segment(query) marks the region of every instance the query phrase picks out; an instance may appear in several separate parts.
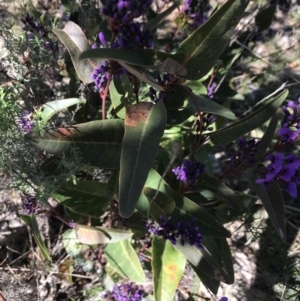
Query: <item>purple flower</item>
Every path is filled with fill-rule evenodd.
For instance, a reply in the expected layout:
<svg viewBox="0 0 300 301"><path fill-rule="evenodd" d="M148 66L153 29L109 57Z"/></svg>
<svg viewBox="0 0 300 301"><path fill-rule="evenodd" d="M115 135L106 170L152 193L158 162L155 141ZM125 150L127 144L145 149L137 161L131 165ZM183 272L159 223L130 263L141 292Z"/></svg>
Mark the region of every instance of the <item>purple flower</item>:
<svg viewBox="0 0 300 301"><path fill-rule="evenodd" d="M27 109L21 116L17 119L19 127L22 131L22 132L26 134L31 132L36 123L33 118L32 112L31 114Z"/></svg>
<svg viewBox="0 0 300 301"><path fill-rule="evenodd" d="M202 244L203 238L200 232L198 227L196 225L194 220L188 223L184 222L178 222L177 224L173 224L171 216L168 216L166 220L163 216L160 216L160 221L159 225L150 222L146 225L148 232L158 236L162 236L165 240L169 240L173 245L176 245L178 239L183 247L188 242L191 246L195 246L201 249L204 249Z"/></svg>
<svg viewBox="0 0 300 301"><path fill-rule="evenodd" d="M288 106L282 106L282 110L284 114L284 118L282 122L281 123L281 128L277 131L277 135L278 135L282 144L290 144L294 142L297 138L300 132L300 98L299 96L297 103L293 101L289 101L287 105Z"/></svg>
<svg viewBox="0 0 300 301"><path fill-rule="evenodd" d="M114 44L114 47L119 48L153 48L153 37L149 29L143 30L141 28L141 23L128 23L130 24L125 24L120 26L119 29L119 34L117 40Z"/></svg>
<svg viewBox="0 0 300 301"><path fill-rule="evenodd" d="M236 149L232 148L232 146L228 148L228 153L232 152L231 153L229 157L230 165L233 166L237 166L246 161L251 164L255 162L255 156L259 142L254 139L247 139L242 137L238 139L236 143L238 148Z"/></svg>
<svg viewBox="0 0 300 301"><path fill-rule="evenodd" d="M286 157L281 153L274 154L276 155L271 154L267 157L271 162L267 167L267 171L264 176L264 178L257 179L255 183L263 184L266 189L270 189L269 188L270 183L274 181L278 181L288 192L292 197L297 197L297 187L300 183L299 171L298 168L300 165L300 160L296 158L294 154L287 155Z"/></svg>
<svg viewBox="0 0 300 301"><path fill-rule="evenodd" d="M44 34L41 24L35 21L33 16L29 16L31 15L27 12L26 11L26 15L25 19L21 19L21 22L25 25L21 28L25 31L41 33L43 36Z"/></svg>
<svg viewBox="0 0 300 301"><path fill-rule="evenodd" d="M186 0L183 6L182 10L185 16L186 20L186 22L191 30L195 30L196 29L205 22L206 22L208 16L208 12L211 10L211 6L209 4L209 0Z"/></svg>
<svg viewBox="0 0 300 301"><path fill-rule="evenodd" d="M153 0L107 0L104 7L102 8L102 12L103 14L123 23L127 23L145 13L146 13L147 9L151 6Z"/></svg>
<svg viewBox="0 0 300 301"><path fill-rule="evenodd" d="M95 86L95 90L99 92L100 93L102 93L106 87L108 81L110 77L110 67L108 61L105 60L102 64L97 67L99 68L94 69L92 76L93 81L94 79Z"/></svg>
<svg viewBox="0 0 300 301"><path fill-rule="evenodd" d="M214 81L207 89L207 96L212 99L214 96L214 91L217 86L217 85Z"/></svg>
<svg viewBox="0 0 300 301"><path fill-rule="evenodd" d="M35 197L33 196L26 196L23 201L23 207L25 210L27 214L34 214L38 208L37 201Z"/></svg>
<svg viewBox="0 0 300 301"><path fill-rule="evenodd" d="M172 169L172 172L176 175L179 180L187 184L191 188L193 188L197 179L199 175L203 174L205 171L205 167L201 162L186 160L184 160L182 165Z"/></svg>
<svg viewBox="0 0 300 301"><path fill-rule="evenodd" d="M228 298L227 297L223 297L218 301L228 301Z"/></svg>
<svg viewBox="0 0 300 301"><path fill-rule="evenodd" d="M136 285L132 284L134 283L131 283L127 284L123 284L119 285L115 284L112 293L108 294L107 293L109 300L118 301L140 301L143 299L144 291Z"/></svg>

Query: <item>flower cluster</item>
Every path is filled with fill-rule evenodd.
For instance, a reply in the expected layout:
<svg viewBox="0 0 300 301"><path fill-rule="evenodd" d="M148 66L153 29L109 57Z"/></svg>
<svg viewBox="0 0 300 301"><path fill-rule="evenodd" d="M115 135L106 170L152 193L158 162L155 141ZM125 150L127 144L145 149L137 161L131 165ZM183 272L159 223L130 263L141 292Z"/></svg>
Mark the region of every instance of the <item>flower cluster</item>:
<svg viewBox="0 0 300 301"><path fill-rule="evenodd" d="M209 113L201 113L201 117L199 121L198 119L196 122L196 130L198 133L202 133L205 131L212 131L213 129L214 128L210 126L217 120L213 114Z"/></svg>
<svg viewBox="0 0 300 301"><path fill-rule="evenodd" d="M191 30L195 30L196 29L206 21L208 17L208 13L211 9L212 8L209 4L209 0L186 0L183 6L182 10L187 20L186 22Z"/></svg>
<svg viewBox="0 0 300 301"><path fill-rule="evenodd" d="M205 165L200 162L188 160L184 160L182 164L182 165L179 166L171 170L176 175L179 180L185 183L192 189L194 188L196 180L197 180L198 176L204 173L205 173Z"/></svg>
<svg viewBox="0 0 300 301"><path fill-rule="evenodd" d="M35 197L31 196L26 196L23 201L23 206L27 214L34 214L38 208L37 201Z"/></svg>
<svg viewBox="0 0 300 301"><path fill-rule="evenodd" d="M153 48L153 37L148 27L145 31L141 29L141 23L128 23L130 24L125 24L120 26L119 28L119 32L117 41L112 44L112 48L123 48L121 49L127 48L125 49L132 48Z"/></svg>
<svg viewBox="0 0 300 301"><path fill-rule="evenodd" d="M259 184L263 184L266 189L268 189L271 182L275 181L279 181L280 184L284 186L284 187L291 196L297 198L297 187L300 183L300 176L298 168L300 165L300 159L297 159L294 154L292 154L285 156L281 152L276 154L272 154L268 155L268 159L272 162L267 166L267 172L264 178L258 179L255 182Z"/></svg>
<svg viewBox="0 0 300 301"><path fill-rule="evenodd" d="M277 131L277 135L279 136L281 143L286 144L292 144L296 140L300 133L300 96L298 99L298 104L293 101L289 101L287 105L282 107L282 110L284 114L284 118L281 124L281 128Z"/></svg>
<svg viewBox="0 0 300 301"><path fill-rule="evenodd" d="M44 40L42 44L45 50L51 50L55 53L59 52L58 51L58 44L55 42L47 38L47 33L41 23L35 21L33 16L31 16L27 11L25 19L21 19L21 22L25 25L22 27L25 32L26 30L29 40L33 39L35 35L37 36L39 40Z"/></svg>
<svg viewBox="0 0 300 301"><path fill-rule="evenodd" d="M105 298L106 300L119 301L140 301L143 299L144 291L136 285L132 284L134 283L130 283L128 284L123 284L119 285L115 284L115 285L112 292L110 293L106 293Z"/></svg>
<svg viewBox="0 0 300 301"><path fill-rule="evenodd" d="M139 17L147 11L147 10L151 5L153 1L154 0L107 0L104 7L102 9L102 13L107 16L111 17L113 19L123 23L127 23L131 21L133 19Z"/></svg>
<svg viewBox="0 0 300 301"><path fill-rule="evenodd" d="M214 81L207 89L207 96L212 99L214 97L214 93L215 89L217 86L217 85Z"/></svg>
<svg viewBox="0 0 300 301"><path fill-rule="evenodd" d="M203 242L203 237L199 232L199 228L195 224L195 219L188 223L182 222L178 222L177 224L173 224L170 215L165 221L164 217L160 216L160 223L159 225L149 222L146 227L149 233L153 233L154 235L161 236L166 240L169 240L175 246L178 238L182 246L187 242L192 246L195 246L203 250L202 240Z"/></svg>
<svg viewBox="0 0 300 301"><path fill-rule="evenodd" d="M232 150L228 149L229 153L231 150L231 154L229 157L229 162L230 166L237 166L246 161L251 164L255 162L255 156L258 149L258 145L261 143L255 139L248 139L241 137L237 139L237 143L238 149L236 150L232 149Z"/></svg>
<svg viewBox="0 0 300 301"><path fill-rule="evenodd" d="M129 23L131 24L126 24L119 27L119 32L117 40L111 44L111 48L136 48L153 47L152 36L149 29L142 31L140 23ZM92 75L92 78L95 84L95 90L100 93L104 90L111 75L118 77L122 74L130 74L127 70L116 63L111 66L106 59L104 62L95 69ZM108 48L109 46L104 35L101 31L98 35L98 38L102 46ZM98 44L93 44L92 47L94 49L98 48Z"/></svg>
<svg viewBox="0 0 300 301"><path fill-rule="evenodd" d="M175 76L171 74L167 73L165 73L162 78L159 73L156 76L156 80L160 86L161 85L162 87L166 87L177 82L178 80L179 79ZM161 99L164 101L166 100L167 95L165 91L160 91L158 94L157 91L152 87L150 87L149 90L149 95L152 100L156 103Z"/></svg>
<svg viewBox="0 0 300 301"><path fill-rule="evenodd" d="M21 28L25 31L30 32L34 32L39 34L41 38L44 34L44 31L41 24L40 23L35 21L32 15L31 17L30 15L27 11L25 19L21 19L21 22L25 25Z"/></svg>
<svg viewBox="0 0 300 301"><path fill-rule="evenodd" d="M18 118L17 119L19 128L20 128L22 132L26 134L30 132L36 124L36 122L34 121L32 113L31 113L27 110Z"/></svg>

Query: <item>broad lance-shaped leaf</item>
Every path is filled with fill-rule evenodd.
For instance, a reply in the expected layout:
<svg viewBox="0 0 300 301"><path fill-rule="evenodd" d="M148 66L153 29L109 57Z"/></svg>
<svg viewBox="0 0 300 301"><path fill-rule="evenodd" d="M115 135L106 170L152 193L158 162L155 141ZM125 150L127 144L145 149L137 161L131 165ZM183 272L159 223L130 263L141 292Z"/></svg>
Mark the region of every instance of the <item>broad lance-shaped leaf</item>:
<svg viewBox="0 0 300 301"><path fill-rule="evenodd" d="M145 188L151 188L157 190L166 195L168 200L172 199L175 203L175 208L172 212L168 211L173 208L167 208L167 209L158 203L156 204L155 211L152 212L152 205L150 208L150 212L157 221L159 219L154 213L158 211L156 207L160 207L160 210L164 213L171 213L172 219L175 223L184 221L189 223L191 220L195 220L195 224L199 227L199 230L203 236L223 237L230 237L230 232L226 229L206 210L191 200L172 189L161 177L155 170L151 169L148 176L147 180L145 184ZM139 202L138 210L144 213L148 210L149 202L144 194L142 196ZM154 203L152 199L153 198L150 193L150 201ZM147 195L149 198L149 194L147 191ZM171 202L170 201L170 205L173 206Z"/></svg>
<svg viewBox="0 0 300 301"><path fill-rule="evenodd" d="M53 116L60 111L74 105L84 104L87 101L84 99L74 98L70 98L68 99L64 99L52 101L45 104L40 107L39 112L39 116L43 121L45 123Z"/></svg>
<svg viewBox="0 0 300 301"><path fill-rule="evenodd" d="M177 54L182 53L184 54L184 61L177 61L183 64L187 71L187 75L182 76L188 79L193 80L199 79L207 74L214 65L216 61L223 51L223 50L230 40L233 34L234 29L238 23L249 2L248 0L229 0L200 27L186 39L182 43L177 50Z"/></svg>
<svg viewBox="0 0 300 301"><path fill-rule="evenodd" d="M171 90L167 92L167 100L168 124L171 125L179 124L183 122L196 113L201 112L205 112L224 117L231 120L237 119L233 112L221 105L207 98L195 95L189 88L185 86L178 85L174 87L176 88L175 92ZM178 108L176 104L180 101L182 102L181 108ZM187 104L183 107L183 100L188 99ZM173 99L174 93L176 98L174 105L173 103ZM178 97L175 95L178 91Z"/></svg>
<svg viewBox="0 0 300 301"><path fill-rule="evenodd" d="M109 90L112 103L115 112L119 118L124 119L125 117L125 105L129 105L134 103L136 99L133 90L132 86L129 80L128 75L124 74L120 74L120 78L113 77L113 79L110 83Z"/></svg>
<svg viewBox="0 0 300 301"><path fill-rule="evenodd" d="M210 138L212 142L216 145L221 146L225 146L238 138L260 126L269 119L273 116L278 108L286 98L288 94L288 90L285 90L278 95L268 100L268 101L265 105L248 116L224 128L210 134Z"/></svg>
<svg viewBox="0 0 300 301"><path fill-rule="evenodd" d="M195 246L191 246L187 243L181 245L179 241L174 247L185 256L188 261L194 266L194 269L198 269L202 271L209 277L228 284L232 284L232 275L229 275L222 265L218 263L218 261L210 254L208 250L205 249L201 250Z"/></svg>
<svg viewBox="0 0 300 301"><path fill-rule="evenodd" d="M114 243L108 244L105 248L105 252L106 258L111 267L115 269L121 276L125 277L134 282L140 283L144 283L146 280L145 274L141 265L140 260L136 252L128 239L122 241Z"/></svg>
<svg viewBox="0 0 300 301"><path fill-rule="evenodd" d="M47 131L47 132L42 135L29 134L24 137L30 143L36 147L58 156L64 154L69 155L74 148L78 150L83 161L90 165L102 168L119 168L120 161L121 147L124 134L124 124L123 120L113 119L115 120L109 120L93 121L69 127L65 127Z"/></svg>
<svg viewBox="0 0 300 301"><path fill-rule="evenodd" d="M69 53L75 69L78 76L86 85L92 82L92 74L95 68L97 68L101 64L101 60L95 58L91 59L91 58L83 60L78 60L81 53L90 49L91 47L83 32L79 26L70 20L61 31L61 29L54 29L53 31L58 37L65 46Z"/></svg>
<svg viewBox="0 0 300 301"><path fill-rule="evenodd" d="M196 95L192 93L191 94L189 98L189 103L188 108L191 112L195 113L199 111L209 113L227 118L227 119L234 120L237 118L234 113L225 107L209 99L199 96Z"/></svg>
<svg viewBox="0 0 300 301"><path fill-rule="evenodd" d="M106 48L99 48L85 51L80 55L80 59L93 58L101 58L105 59L118 61L120 63L124 63L142 67L147 67L153 69L160 70L171 74L186 75L186 70L182 64L184 60L183 53L171 54L151 49L128 49Z"/></svg>
<svg viewBox="0 0 300 301"><path fill-rule="evenodd" d="M35 215L33 214L29 215L27 215L21 216L22 220L29 226L33 233L34 238L37 245L38 246L42 256L44 260L51 260L51 257L49 252L42 238Z"/></svg>
<svg viewBox="0 0 300 301"><path fill-rule="evenodd" d="M222 238L204 237L203 244L209 253L213 258L222 268L225 272L226 274L227 280L230 284L234 282L234 273L232 257L231 253L230 248L226 239Z"/></svg>
<svg viewBox="0 0 300 301"><path fill-rule="evenodd" d="M186 258L182 254L178 252L170 242L158 237L154 237L152 243L152 266L154 282L154 296L156 301L172 301L179 282L183 275L185 267L186 262Z"/></svg>
<svg viewBox="0 0 300 301"><path fill-rule="evenodd" d="M113 243L121 241L130 238L134 234L131 232L127 231L118 229L102 227L93 227L77 224L75 224L75 229L77 237L80 243L91 245L96 244L102 244Z"/></svg>
<svg viewBox="0 0 300 301"><path fill-rule="evenodd" d="M153 104L146 102L138 103L138 104L126 107L125 128L125 132L122 147L120 164L119 187L119 196L120 214L124 217L130 217L134 210L137 202L141 194L149 172L158 151L160 140L163 135L167 119L167 115L164 103L160 100L157 104Z"/></svg>
<svg viewBox="0 0 300 301"><path fill-rule="evenodd" d="M286 240L286 227L285 218L284 201L280 189L278 182L272 182L268 190L265 189L263 185L255 182L259 177L250 167L247 171L248 180L250 184L253 188L263 204L267 212L274 227L282 241L285 242Z"/></svg>
<svg viewBox="0 0 300 301"><path fill-rule="evenodd" d="M70 181L65 183L52 195L54 199L63 205L73 210L78 213L90 216L97 218L102 215L107 211L108 205L109 200L113 198L113 193L107 190L107 183L100 183L97 181L77 181L76 185Z"/></svg>
<svg viewBox="0 0 300 301"><path fill-rule="evenodd" d="M228 187L223 183L217 179L213 177L206 174L199 176L198 182L197 182L200 189L207 189L215 193L222 198L224 198L228 203L231 206L238 211L242 209L240 202L240 201L235 193Z"/></svg>

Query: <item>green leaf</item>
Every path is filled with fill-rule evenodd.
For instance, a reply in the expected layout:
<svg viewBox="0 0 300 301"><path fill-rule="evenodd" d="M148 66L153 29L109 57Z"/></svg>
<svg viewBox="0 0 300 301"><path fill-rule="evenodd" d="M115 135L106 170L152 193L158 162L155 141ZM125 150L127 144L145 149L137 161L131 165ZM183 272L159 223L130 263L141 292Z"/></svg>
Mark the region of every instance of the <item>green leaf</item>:
<svg viewBox="0 0 300 301"><path fill-rule="evenodd" d="M191 112L195 113L200 111L201 112L211 113L212 114L221 116L231 120L237 119L236 118L235 114L225 107L207 98L202 97L196 95L192 93L189 98L189 103L188 108Z"/></svg>
<svg viewBox="0 0 300 301"><path fill-rule="evenodd" d="M235 193L228 187L223 183L217 179L213 177L206 174L204 174L199 177L197 182L200 189L207 189L215 193L222 198L224 198L228 203L231 206L235 209L239 211L241 210L241 206L240 201Z"/></svg>
<svg viewBox="0 0 300 301"><path fill-rule="evenodd" d="M106 258L108 262L121 276L125 277L134 282L141 283L146 282L146 278L138 256L136 252L128 239L122 241L114 243L108 244L105 248L105 252Z"/></svg>
<svg viewBox="0 0 300 301"><path fill-rule="evenodd" d="M249 168L247 171L247 174L249 182L257 194L264 206L267 212L274 227L282 241L285 242L286 240L286 227L285 218L284 201L281 192L280 187L278 183L273 181L270 185L269 189L265 190L264 186L255 182L259 177L253 170Z"/></svg>
<svg viewBox="0 0 300 301"><path fill-rule="evenodd" d="M60 111L74 105L83 104L87 101L84 99L74 98L70 98L68 99L64 99L48 102L40 107L39 111L40 111L39 115L45 124L52 116L53 116Z"/></svg>
<svg viewBox="0 0 300 301"><path fill-rule="evenodd" d="M102 227L92 227L83 225L75 224L75 229L77 237L80 243L89 245L113 243L128 239L129 237L130 239L133 234L134 233L128 231L117 229Z"/></svg>
<svg viewBox="0 0 300 301"><path fill-rule="evenodd" d="M60 189L53 194L53 198L64 206L69 208L78 213L98 218L106 212L108 207L108 203L113 197L113 193L107 191L107 183L100 183L97 181L77 181L76 185L69 181L63 184Z"/></svg>
<svg viewBox="0 0 300 301"><path fill-rule="evenodd" d="M175 9L179 6L180 2L178 1L172 5L166 9L166 10L159 14L154 18L146 23L145 26L144 30L148 28L152 31L158 27L166 18L168 16L172 13L174 9Z"/></svg>
<svg viewBox="0 0 300 301"><path fill-rule="evenodd" d="M114 79L110 82L110 86L109 88L111 100L114 108L114 110L118 117L124 119L125 117L125 105L129 105L134 103L136 99L133 91L132 86L127 75L125 74L121 74L119 79L115 77L112 78Z"/></svg>
<svg viewBox="0 0 300 301"><path fill-rule="evenodd" d="M230 237L230 232L223 227L210 213L203 208L174 190L166 183L156 171L152 169L149 173L145 186L151 188L155 190L159 190L167 196L175 201L176 207L172 213L172 221L176 223L176 222L183 221L189 222L194 219L196 224L199 228L199 230L203 236L224 237Z"/></svg>
<svg viewBox="0 0 300 301"><path fill-rule="evenodd" d="M203 243L205 247L207 250L223 269L226 273L227 277L227 281L230 283L234 283L234 273L232 257L231 253L230 248L226 239L215 238L209 237L204 237Z"/></svg>
<svg viewBox="0 0 300 301"><path fill-rule="evenodd" d="M185 84L185 86L192 90L195 95L207 95L207 89L206 87L203 83L202 79L201 79L197 81L190 81Z"/></svg>
<svg viewBox="0 0 300 301"><path fill-rule="evenodd" d="M256 151L255 159L257 160L263 157L264 156L274 137L275 132L277 128L277 126L279 119L278 113L276 112L272 118L259 144L257 148L257 153ZM254 168L253 165L252 168Z"/></svg>
<svg viewBox="0 0 300 301"><path fill-rule="evenodd" d="M69 254L73 257L80 256L82 253L84 251L90 248L89 247L89 246L81 244L77 238L76 233L74 229L70 229L66 231L65 231L62 236L62 240L64 247L68 254Z"/></svg>
<svg viewBox="0 0 300 301"><path fill-rule="evenodd" d="M266 7L259 12L258 13L255 18L255 23L259 28L260 30L264 30L268 29L271 25L276 11L277 6L278 5L274 4L267 7Z"/></svg>
<svg viewBox="0 0 300 301"><path fill-rule="evenodd" d="M159 91L163 91L164 89L163 87L159 85L150 73L146 70L140 67L130 65L126 63L119 61L119 64L122 66L129 72L135 76L142 81L159 90Z"/></svg>
<svg viewBox="0 0 300 301"><path fill-rule="evenodd" d="M50 130L42 135L29 134L25 136L25 139L34 146L57 156L64 154L68 156L75 147L78 150L84 162L93 166L104 168L119 168L120 162L121 147L124 134L124 121L116 119L114 120L109 120L93 121L76 125L76 126L60 128L54 130Z"/></svg>
<svg viewBox="0 0 300 301"><path fill-rule="evenodd" d="M33 214L29 215L27 215L21 216L22 220L29 226L33 233L34 239L39 249L44 260L50 260L51 262L51 257L49 252L42 238L35 215Z"/></svg>
<svg viewBox="0 0 300 301"><path fill-rule="evenodd" d="M180 253L176 250L170 242L158 237L154 237L152 243L152 266L154 282L154 296L156 301L172 301L179 282L183 275L185 267L186 261L185 257Z"/></svg>
<svg viewBox="0 0 300 301"><path fill-rule="evenodd" d="M220 281L217 280L206 275L204 272L193 265L191 264L192 267L194 271L206 288L208 288L212 293L216 295L220 286Z"/></svg>
<svg viewBox="0 0 300 301"><path fill-rule="evenodd" d="M121 65L125 63L126 64L137 66L150 68L155 70L159 70L173 74L178 74L179 75L186 74L186 69L182 65L184 58L183 53L172 54L159 51L151 49L128 49L106 48L99 48L85 51L80 55L80 59L93 58L102 58L104 59L118 61ZM154 82L152 82L153 87L157 88ZM161 87L156 83L160 91Z"/></svg>
<svg viewBox="0 0 300 301"><path fill-rule="evenodd" d="M161 101L154 105L146 102L136 104L136 105L126 107L125 132L122 147L120 165L119 188L119 196L120 214L124 217L129 217L133 212L136 204L141 194L148 175L148 173L151 168L159 147L160 140L163 135L167 119L167 113L163 102Z"/></svg>
<svg viewBox="0 0 300 301"><path fill-rule="evenodd" d="M163 193L154 189L147 187L146 186L143 190L143 192L147 198L148 198L149 202L153 200L153 202L151 202L151 206L155 205L160 208L163 213L164 211L164 214L168 214L172 213L175 208L175 202L170 197ZM153 215L152 212L153 211L151 207L149 212Z"/></svg>
<svg viewBox="0 0 300 301"><path fill-rule="evenodd" d="M288 94L288 90L285 90L278 95L268 100L268 101L265 105L248 116L222 129L215 132L211 133L210 138L213 143L218 146L225 146L245 134L255 129L261 125L273 116L278 108L286 98Z"/></svg>
<svg viewBox="0 0 300 301"><path fill-rule="evenodd" d="M218 262L206 249L201 250L195 246L191 246L186 242L183 247L178 241L174 247L185 256L188 261L194 266L194 270L198 269L204 273L209 277L228 284L233 284L231 277Z"/></svg>
<svg viewBox="0 0 300 301"><path fill-rule="evenodd" d="M91 49L91 47L88 42L84 34L79 26L70 20L61 31L61 29L54 29L53 31L58 37L65 46L69 53L75 69L79 78L86 84L93 82L92 78L92 74L95 68L96 68L101 64L101 60L97 59L91 59L79 60L80 54L85 51Z"/></svg>
<svg viewBox="0 0 300 301"><path fill-rule="evenodd" d="M174 91L167 92L167 97L168 96L166 105L168 114L168 125L174 125L182 123L195 113L202 112L210 113L216 115L222 116L228 119L234 120L236 117L233 112L221 105L215 102L210 99L200 96L198 96L191 92L189 88L185 86L177 85ZM183 100L188 99L186 106L183 106ZM176 98L176 100L173 105L173 99ZM177 91L179 96L174 95ZM181 105L179 109L180 103Z"/></svg>
<svg viewBox="0 0 300 301"><path fill-rule="evenodd" d="M184 53L184 61L178 61L182 64L183 62L188 74L183 77L192 80L196 80L201 78L208 73L215 63L218 58L221 54L233 35L233 31L241 18L249 2L248 0L229 0L200 27L184 40L177 50L177 53Z"/></svg>

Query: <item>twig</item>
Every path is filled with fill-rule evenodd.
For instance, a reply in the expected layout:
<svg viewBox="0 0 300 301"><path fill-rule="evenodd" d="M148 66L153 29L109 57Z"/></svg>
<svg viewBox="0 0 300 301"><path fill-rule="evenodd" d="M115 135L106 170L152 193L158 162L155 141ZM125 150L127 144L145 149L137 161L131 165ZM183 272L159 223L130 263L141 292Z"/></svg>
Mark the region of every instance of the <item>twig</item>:
<svg viewBox="0 0 300 301"><path fill-rule="evenodd" d="M34 270L27 268L16 268L4 267L0 267L0 270L3 271L8 271L15 272L19 271L24 272L35 272L39 274L43 274L46 272L44 271ZM53 272L52 274L57 275L63 275L72 276L78 278L88 279L92 279L95 277L93 276L87 276L78 274L68 273Z"/></svg>

